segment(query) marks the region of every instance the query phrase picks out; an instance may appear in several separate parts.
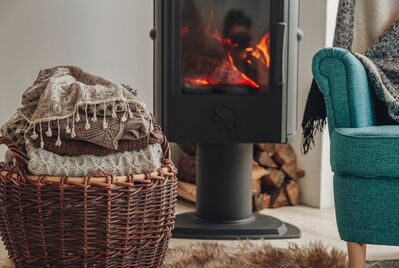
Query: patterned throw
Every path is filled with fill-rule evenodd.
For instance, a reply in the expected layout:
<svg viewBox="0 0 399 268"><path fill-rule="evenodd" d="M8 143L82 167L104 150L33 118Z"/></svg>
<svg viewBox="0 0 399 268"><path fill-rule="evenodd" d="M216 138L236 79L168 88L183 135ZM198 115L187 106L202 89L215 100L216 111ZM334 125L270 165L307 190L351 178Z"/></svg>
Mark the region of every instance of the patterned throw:
<svg viewBox="0 0 399 268"><path fill-rule="evenodd" d="M118 142L124 135L133 140L149 136L154 129L153 117L144 104L136 95L135 91L124 85L112 82L101 77L90 73L78 67L72 66L59 66L41 71L33 85L27 89L22 98L22 106L11 120L0 129L2 135L18 143L21 150L25 151L25 144L39 143L41 148L45 147L44 136L50 138L55 137L55 146L61 147L65 138L89 142L114 150L118 150ZM129 131L124 131L127 125Z"/></svg>
<svg viewBox="0 0 399 268"><path fill-rule="evenodd" d="M399 1L395 0L380 0L376 1L364 0L340 0L338 12L334 44L335 47L341 47L353 52L356 57L361 61L366 70L370 84L375 91L378 98L386 107L390 118L394 121L399 122ZM303 150L306 154L311 148L314 143L314 137L317 132L323 129L325 125L326 115L324 101L323 97L315 83L313 83L308 99L302 124L303 130Z"/></svg>
<svg viewBox="0 0 399 268"><path fill-rule="evenodd" d="M129 139L123 139L119 140L118 145L118 150L116 151L112 149L107 148L103 146L79 140L71 139L63 139L62 146L55 146L57 137L51 137L43 136L44 143L44 147L42 149L49 151L61 156L75 156L86 155L103 156L107 156L116 152L121 153L129 151L134 151L139 150L145 148L149 145L154 144L161 144L164 138L162 133L159 127L155 125L154 131L148 135L138 139L133 140ZM40 142L38 139L31 142L38 148L40 148Z"/></svg>

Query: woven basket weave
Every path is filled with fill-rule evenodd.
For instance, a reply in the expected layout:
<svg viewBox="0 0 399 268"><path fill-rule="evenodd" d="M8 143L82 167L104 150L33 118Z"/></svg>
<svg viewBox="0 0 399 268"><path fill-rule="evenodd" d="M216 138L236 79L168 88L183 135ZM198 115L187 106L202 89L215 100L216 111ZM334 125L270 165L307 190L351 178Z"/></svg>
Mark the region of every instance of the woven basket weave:
<svg viewBox="0 0 399 268"><path fill-rule="evenodd" d="M176 170L170 159L170 151L166 138L163 144L164 156L162 168L149 173L117 177L107 174L99 174L85 178L38 176L26 175L26 157L7 139L0 137L0 143L8 146L15 160L15 165L0 163L0 233L10 257L17 267L158 267L162 264L174 224L174 211L176 203Z"/></svg>

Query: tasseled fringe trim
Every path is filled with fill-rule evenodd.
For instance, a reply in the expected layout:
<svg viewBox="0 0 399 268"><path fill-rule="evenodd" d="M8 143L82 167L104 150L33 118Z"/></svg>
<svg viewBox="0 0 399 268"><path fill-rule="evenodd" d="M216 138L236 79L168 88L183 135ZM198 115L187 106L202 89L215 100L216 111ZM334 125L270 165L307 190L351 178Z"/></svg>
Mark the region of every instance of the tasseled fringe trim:
<svg viewBox="0 0 399 268"><path fill-rule="evenodd" d="M73 114L72 123L71 138L75 138L76 137L75 126L75 114Z"/></svg>
<svg viewBox="0 0 399 268"><path fill-rule="evenodd" d="M32 123L26 123L24 127L16 130L17 134L24 133L25 144L30 144L30 139L33 140L40 138L40 146L43 150L45 144L43 137L44 134L49 137L53 137L53 132L51 128L51 122L57 120L57 139L55 145L59 147L62 146L61 133L60 121L62 118L57 118L55 119L47 119L47 130L43 133L43 121L40 121ZM142 119L145 120L143 113L145 106L135 102L134 109L131 102L127 101L126 100L124 112L120 120L123 123L129 119L133 119L134 115L133 111L137 112ZM98 103L92 104L86 103L84 109L85 130L89 130L91 126L90 122L97 122L99 113L97 107ZM81 121L82 119L79 112L79 106L78 104L76 111L69 116L64 118L66 120L66 125L65 132L70 135L72 139L76 137L75 124ZM112 103L103 102L103 128L106 129L110 126L107 120L108 105L112 105L111 114L112 118L117 118L117 103L113 100ZM89 117L89 106L92 106L92 112L93 114L91 120ZM29 138L25 135L32 130L32 134ZM39 128L37 131L37 124Z"/></svg>
<svg viewBox="0 0 399 268"><path fill-rule="evenodd" d="M39 125L40 137L40 143L41 149L43 149L45 144L44 145L43 134L42 124L40 121Z"/></svg>
<svg viewBox="0 0 399 268"><path fill-rule="evenodd" d="M92 122L97 122L98 118L97 120L97 105L95 104L94 103L93 112Z"/></svg>
<svg viewBox="0 0 399 268"><path fill-rule="evenodd" d="M58 119L57 124L58 135L57 140L55 144L56 146L60 147L62 144L60 130L60 119Z"/></svg>
<svg viewBox="0 0 399 268"><path fill-rule="evenodd" d="M106 120L107 108L105 101L104 103L104 111L103 124L103 128L106 129L108 128L108 124Z"/></svg>
<svg viewBox="0 0 399 268"><path fill-rule="evenodd" d="M117 118L116 109L116 104L114 100L112 107L112 115L111 115L113 119ZM106 110L105 108L104 110Z"/></svg>
<svg viewBox="0 0 399 268"><path fill-rule="evenodd" d="M70 127L69 124L69 117L67 117L66 121L67 119L66 126L66 130L65 130L67 134L71 134L71 132L72 132Z"/></svg>
<svg viewBox="0 0 399 268"><path fill-rule="evenodd" d="M46 134L48 137L52 137L52 135L51 124L50 126L51 122L49 119L48 124L48 131L47 129Z"/></svg>
<svg viewBox="0 0 399 268"><path fill-rule="evenodd" d="M80 118L79 109L77 109L76 113L75 122L80 122Z"/></svg>
<svg viewBox="0 0 399 268"><path fill-rule="evenodd" d="M91 128L91 127L88 116L88 104L86 104L85 109L85 129L88 130Z"/></svg>
<svg viewBox="0 0 399 268"><path fill-rule="evenodd" d="M32 140L36 140L38 137L38 135L36 131L36 124L34 124L33 127L33 132L32 137L31 135Z"/></svg>

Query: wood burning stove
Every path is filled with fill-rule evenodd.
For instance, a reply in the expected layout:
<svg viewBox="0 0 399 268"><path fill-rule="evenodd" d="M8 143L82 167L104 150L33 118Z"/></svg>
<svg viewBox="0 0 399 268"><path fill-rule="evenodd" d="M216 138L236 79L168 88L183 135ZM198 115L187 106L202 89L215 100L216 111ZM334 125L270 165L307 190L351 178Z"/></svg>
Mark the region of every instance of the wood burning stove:
<svg viewBox="0 0 399 268"><path fill-rule="evenodd" d="M270 142L277 143L285 143L289 137L295 134L297 126L297 71L298 59L297 54L301 33L298 27L299 0L154 0L155 12L155 29L150 33L155 42L155 111L156 117L170 141L188 141L198 143L198 200L196 213L178 216L176 229L174 235L178 237L217 238L298 237L299 231L294 227L272 218L251 213L251 193L252 143ZM226 180L230 186L226 189Z"/></svg>

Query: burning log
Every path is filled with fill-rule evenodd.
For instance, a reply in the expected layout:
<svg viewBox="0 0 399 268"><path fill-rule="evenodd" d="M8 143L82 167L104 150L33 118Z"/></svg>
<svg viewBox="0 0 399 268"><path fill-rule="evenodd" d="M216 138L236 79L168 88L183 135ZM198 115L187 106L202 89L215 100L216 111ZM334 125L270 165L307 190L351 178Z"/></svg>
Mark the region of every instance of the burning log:
<svg viewBox="0 0 399 268"><path fill-rule="evenodd" d="M259 88L262 86L267 86L269 83L269 68L262 61L255 57L250 53L245 50L238 50L238 48L234 48L230 50L231 60L234 64L237 69L248 77L248 78L256 83L256 87Z"/></svg>
<svg viewBox="0 0 399 268"><path fill-rule="evenodd" d="M229 61L227 59L221 60L207 56L200 55L183 56L183 63L184 81L187 87L191 87L209 85L246 85L255 88L259 88L259 85L241 72Z"/></svg>
<svg viewBox="0 0 399 268"><path fill-rule="evenodd" d="M208 16L199 12L197 5L192 0L184 1L183 7L184 13L182 28L182 68L185 86L187 89L196 89L200 90L201 86L217 86L222 87L226 85L244 86L260 90L260 92L267 90L269 83L270 61L270 33L266 33L261 37L254 37L250 27L251 21L242 11L231 10L225 19L223 34L220 34L220 30L215 27L214 19L215 17L213 12ZM259 40L258 44L254 45L257 40Z"/></svg>

